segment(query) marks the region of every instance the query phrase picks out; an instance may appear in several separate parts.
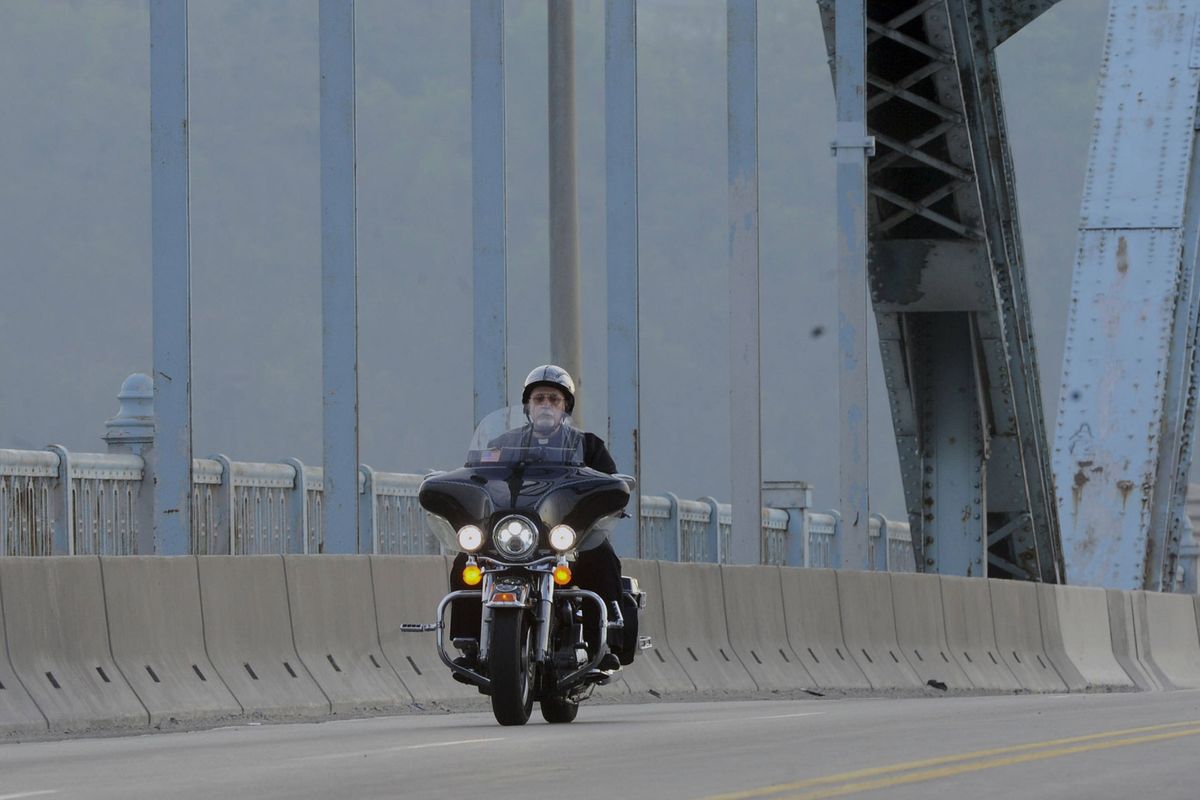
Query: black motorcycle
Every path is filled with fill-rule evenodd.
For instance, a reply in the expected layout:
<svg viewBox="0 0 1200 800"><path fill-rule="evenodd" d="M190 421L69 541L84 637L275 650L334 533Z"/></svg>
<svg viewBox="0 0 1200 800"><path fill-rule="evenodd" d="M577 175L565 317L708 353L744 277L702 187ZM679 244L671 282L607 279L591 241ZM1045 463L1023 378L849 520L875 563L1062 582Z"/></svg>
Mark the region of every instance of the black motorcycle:
<svg viewBox="0 0 1200 800"><path fill-rule="evenodd" d="M617 654L622 664L630 664L637 649L650 646L647 638L637 636L638 615L646 600L634 579L623 577L623 598L607 607L599 594L573 586L572 563L577 553L599 544L624 513L634 482L632 477L602 473L584 466L584 437L567 419L550 435L538 435L520 406L488 414L476 430L464 468L429 475L420 486L419 499L431 526L449 550L468 554L461 578L468 589L449 592L438 605L436 624L404 626L408 630L436 630L439 657L460 679L490 696L495 719L502 725L526 724L536 700L547 723L573 722L581 700L588 698L596 685L610 682L613 671L598 669L609 648L606 635L585 632L584 604L591 604L599 619L599 630L622 629L622 644ZM445 612L455 601L481 603L482 611L478 636L455 639L454 646L470 657L475 669L451 659L444 644Z"/></svg>

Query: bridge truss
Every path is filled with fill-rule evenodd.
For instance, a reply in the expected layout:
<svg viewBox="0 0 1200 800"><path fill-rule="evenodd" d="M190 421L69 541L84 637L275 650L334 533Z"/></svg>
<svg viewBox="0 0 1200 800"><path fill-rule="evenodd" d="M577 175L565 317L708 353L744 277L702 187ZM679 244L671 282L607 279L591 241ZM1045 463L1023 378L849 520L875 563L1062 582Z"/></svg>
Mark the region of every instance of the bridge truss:
<svg viewBox="0 0 1200 800"><path fill-rule="evenodd" d="M865 132L873 139L874 155L866 163L867 269L918 569L928 572L1062 582L1063 564L1027 292L1013 176L995 57L996 47L1054 4L1055 0L819 0L835 83L840 42L835 17L865 5Z"/></svg>

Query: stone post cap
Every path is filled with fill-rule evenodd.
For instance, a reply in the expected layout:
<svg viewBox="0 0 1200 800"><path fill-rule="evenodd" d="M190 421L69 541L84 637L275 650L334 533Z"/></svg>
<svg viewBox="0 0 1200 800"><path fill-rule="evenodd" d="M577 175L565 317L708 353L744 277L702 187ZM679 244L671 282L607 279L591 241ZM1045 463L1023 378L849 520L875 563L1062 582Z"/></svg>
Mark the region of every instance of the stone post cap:
<svg viewBox="0 0 1200 800"><path fill-rule="evenodd" d="M152 441L154 436L154 413L153 406L154 392L153 381L147 374L135 373L126 378L118 395L120 403L118 414L106 421L106 432L102 437L106 442L115 443L141 441Z"/></svg>

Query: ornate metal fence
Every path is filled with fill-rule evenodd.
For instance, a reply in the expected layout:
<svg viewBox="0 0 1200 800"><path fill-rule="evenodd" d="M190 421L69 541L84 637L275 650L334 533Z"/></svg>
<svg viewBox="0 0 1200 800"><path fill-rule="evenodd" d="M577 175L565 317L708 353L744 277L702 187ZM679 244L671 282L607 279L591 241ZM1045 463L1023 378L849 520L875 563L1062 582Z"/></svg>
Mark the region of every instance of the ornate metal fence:
<svg viewBox="0 0 1200 800"><path fill-rule="evenodd" d="M0 556L29 556L49 554L52 550L53 494L58 486L59 456L52 452L0 450Z"/></svg>
<svg viewBox="0 0 1200 800"><path fill-rule="evenodd" d="M137 552L138 527L137 508L143 474L142 458L133 455L84 453L72 455L58 447L60 463L67 462L70 479L71 533L74 554L131 555Z"/></svg>
<svg viewBox="0 0 1200 800"><path fill-rule="evenodd" d="M46 451L0 450L0 555L96 554L115 555L138 554L150 539L149 492L142 493L144 462L139 455L77 453L56 446ZM322 505L323 471L294 459L281 463L236 462L220 455L193 461L192 553L206 554L323 553ZM689 501L670 495L642 495L641 538L642 558L704 562L725 562L729 549L732 509L710 497ZM360 472L360 530L366 552L396 554L426 554L443 552L417 501L421 475L378 472L364 465ZM805 508L763 508L761 520L763 563L821 567L836 566L837 514L820 514ZM912 570L914 566L907 525L872 517L870 548L873 569ZM886 532L887 547L878 547L882 531Z"/></svg>

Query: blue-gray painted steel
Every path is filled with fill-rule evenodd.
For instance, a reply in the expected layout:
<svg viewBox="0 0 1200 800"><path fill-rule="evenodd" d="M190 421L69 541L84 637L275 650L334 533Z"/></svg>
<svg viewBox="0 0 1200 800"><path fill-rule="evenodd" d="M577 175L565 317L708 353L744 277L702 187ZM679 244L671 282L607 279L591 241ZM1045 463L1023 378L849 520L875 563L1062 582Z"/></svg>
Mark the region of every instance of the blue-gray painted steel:
<svg viewBox="0 0 1200 800"><path fill-rule="evenodd" d="M1195 274L1200 191L1200 167L1196 146L1196 126L1160 140L1157 170L1147 170L1133 179L1143 181L1148 173L1157 171L1155 212L1163 226L1183 228L1178 287L1164 377L1164 426L1157 456L1154 494L1151 500L1147 544L1147 565L1150 571L1147 588L1168 591L1175 590L1178 579L1176 568L1186 514L1187 475L1190 468L1196 391L1194 340L1197 330L1197 310L1200 285ZM1186 48L1192 80L1184 80L1185 91L1197 89L1196 69L1200 67L1200 15L1192 20L1193 36L1189 47L1187 37L1178 37L1172 65L1177 71L1183 67L1179 57ZM1163 259L1165 268L1170 266L1170 255ZM1173 74L1164 68L1164 79ZM1179 116L1189 113L1186 104ZM1169 175L1175 179L1169 183L1164 179ZM1186 164L1186 174L1178 169Z"/></svg>
<svg viewBox="0 0 1200 800"><path fill-rule="evenodd" d="M633 557L641 556L640 513L639 314L638 263L636 0L605 0L605 108L608 361L608 444L618 468L637 478L639 488L633 494L628 509L631 519L620 523L611 539L620 556Z"/></svg>
<svg viewBox="0 0 1200 800"><path fill-rule="evenodd" d="M476 424L490 412L507 405L506 222L505 139L504 0L471 0L471 103L473 259L474 271L474 420Z"/></svg>
<svg viewBox="0 0 1200 800"><path fill-rule="evenodd" d="M974 356L974 338L968 313L956 312L927 315L927 363L917 365L918 370L934 378L926 383L928 395L922 435L926 455L925 478L930 485L928 492L929 506L938 513L937 534L924 550L926 572L984 578L987 574L984 560L986 545L983 494L984 461L981 422L977 403L963 401L980 395Z"/></svg>
<svg viewBox="0 0 1200 800"><path fill-rule="evenodd" d="M1058 583L1063 579L1059 526L1053 496L1050 453L1039 385L1035 341L1028 296L1013 167L1002 106L996 56L985 34L988 28L997 24L996 14L1009 14L1006 25L1029 20L1040 13L1038 3L1021 4L1021 8L952 2L946 5L960 90L942 97L963 103L967 138L954 140L966 146L962 151L973 165L975 186L957 194L978 205L978 219L988 246L997 312L977 315L977 336L983 348L991 418L984 425L988 436L994 436L986 470L989 485L985 489L989 531L989 574Z"/></svg>
<svg viewBox="0 0 1200 800"><path fill-rule="evenodd" d="M358 524L358 345L355 162L355 79L354 0L320 0L319 8L320 108L321 152L323 455L325 552L355 553L360 551Z"/></svg>
<svg viewBox="0 0 1200 800"><path fill-rule="evenodd" d="M154 555L180 555L189 553L191 535L192 445L191 408L190 295L187 0L150 0L151 143L153 375L155 391L156 439L148 480L154 486L153 543Z"/></svg>
<svg viewBox="0 0 1200 800"><path fill-rule="evenodd" d="M837 108L837 125L834 146L836 160L839 293L838 337L839 349L839 506L842 516L838 566L848 569L868 569L869 501L869 469L867 348L867 280L866 204L868 139L866 125L866 40L865 0L836 0L834 73Z"/></svg>
<svg viewBox="0 0 1200 800"><path fill-rule="evenodd" d="M757 0L727 0L727 76L730 294L730 386L732 526L729 562L743 564L760 564L763 560L761 473L761 396L758 155Z"/></svg>
<svg viewBox="0 0 1200 800"><path fill-rule="evenodd" d="M584 388L586 377L582 368L582 335L578 238L578 199L577 195L574 27L574 0L556 0L547 4L548 50L549 187L550 293L549 328L551 360L572 374L576 388L576 401L572 416L577 424L583 424L587 398Z"/></svg>
<svg viewBox="0 0 1200 800"><path fill-rule="evenodd" d="M1083 204L1056 436L1055 471L1069 581L1122 589L1170 589L1176 577L1167 570L1179 545L1177 535L1166 536L1182 500L1190 451L1195 398L1188 369L1195 357L1187 351L1195 336L1195 181L1197 91L1200 87L1196 34L1198 8L1185 0L1112 0Z"/></svg>
<svg viewBox="0 0 1200 800"><path fill-rule="evenodd" d="M866 98L871 124L868 138L860 123L840 111L848 101L857 110L864 98L845 72L861 68L839 55L847 28L858 43L860 3L818 0L839 96L839 179L851 187L849 195L839 188L839 203L846 217L859 221L857 170L861 162L860 148L881 147L867 170L870 287L910 521L916 534L911 539L920 568L934 568L939 560L923 555L939 536L961 537L960 509L935 507L936 482L924 432L938 429L938 420L927 419L939 375L924 319L935 313L967 313L975 367L982 378L959 401L984 413L978 467L989 483L979 489L986 506L988 557L985 568L996 568L996 575L1055 582L1061 579L1061 557L1026 286L1012 170L994 53L995 43L1051 6L1052 0L1007 0L986 4L929 0L908 4L871 4L875 17L868 17ZM861 354L862 331L847 318L861 319L857 285L842 293L842 353ZM845 421L864 419L865 408L848 408L861 358L843 358L842 410ZM850 225L839 232L842 248L858 248L863 235ZM839 456L844 469L854 461L853 437ZM860 273L842 270L842 290ZM843 472L843 489L853 495L855 482ZM928 373L912 365L934 364ZM861 539L850 534L847 547Z"/></svg>
<svg viewBox="0 0 1200 800"><path fill-rule="evenodd" d="M1187 499L1196 425L1197 403L1200 393L1200 277L1197 273L1197 261L1200 255L1200 160L1194 131L1189 180L1185 208L1182 263L1189 289L1180 298L1187 303L1187 314L1177 313L1172 352L1172 365L1169 369L1178 371L1177 379L1168 391L1172 404L1168 417L1176 421L1175 439L1169 452L1174 456L1173 474L1169 475L1160 467L1158 483L1164 486L1172 482L1172 494L1155 512L1162 520L1161 525L1164 532L1162 585L1164 590L1195 593L1197 589L1194 554L1194 537L1187 511ZM1200 49L1193 46L1191 65L1200 68ZM1175 372L1169 372L1169 381L1176 378Z"/></svg>

